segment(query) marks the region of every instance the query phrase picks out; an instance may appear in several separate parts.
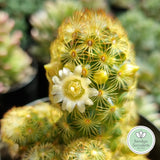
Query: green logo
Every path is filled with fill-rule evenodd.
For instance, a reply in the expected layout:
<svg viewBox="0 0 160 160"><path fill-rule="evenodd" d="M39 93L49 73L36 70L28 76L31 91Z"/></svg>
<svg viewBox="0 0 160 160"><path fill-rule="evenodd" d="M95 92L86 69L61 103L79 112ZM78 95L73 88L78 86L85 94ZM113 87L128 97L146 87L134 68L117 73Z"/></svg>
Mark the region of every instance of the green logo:
<svg viewBox="0 0 160 160"><path fill-rule="evenodd" d="M132 152L136 153L137 154L145 154L151 151L153 148L155 144L155 136L151 129L145 126L137 126L133 128L129 133L127 138L127 142L128 146Z"/></svg>

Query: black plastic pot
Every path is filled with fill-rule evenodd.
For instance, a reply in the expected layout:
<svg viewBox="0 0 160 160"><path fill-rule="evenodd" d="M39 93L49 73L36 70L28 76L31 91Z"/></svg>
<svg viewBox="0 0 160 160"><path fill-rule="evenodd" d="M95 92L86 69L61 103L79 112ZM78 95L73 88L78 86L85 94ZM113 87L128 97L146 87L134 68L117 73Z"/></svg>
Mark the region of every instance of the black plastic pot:
<svg viewBox="0 0 160 160"><path fill-rule="evenodd" d="M38 62L38 97L41 98L49 96L48 95L49 84L45 74L44 63L40 62Z"/></svg>
<svg viewBox="0 0 160 160"><path fill-rule="evenodd" d="M160 130L151 123L151 122L141 115L140 114L140 119L139 124L142 125L149 127L154 133L155 135L156 141L155 145L153 149L148 156L151 160L160 160Z"/></svg>
<svg viewBox="0 0 160 160"><path fill-rule="evenodd" d="M32 66L35 70L35 73L30 79L27 83L19 85L16 87L10 89L7 93L1 94L0 95L0 119L1 119L5 112L11 108L11 107L16 106L20 106L25 105L25 104L30 102L38 98L38 66L36 61L34 60L33 59Z"/></svg>

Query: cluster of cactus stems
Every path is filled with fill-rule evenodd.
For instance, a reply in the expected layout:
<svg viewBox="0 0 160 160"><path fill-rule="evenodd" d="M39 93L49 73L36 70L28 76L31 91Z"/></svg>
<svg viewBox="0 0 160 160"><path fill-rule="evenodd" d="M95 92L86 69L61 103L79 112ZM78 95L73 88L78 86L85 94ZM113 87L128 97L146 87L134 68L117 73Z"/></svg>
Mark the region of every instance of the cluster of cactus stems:
<svg viewBox="0 0 160 160"><path fill-rule="evenodd" d="M2 93L7 92L10 88L14 86L18 83L26 82L28 80L26 75L30 75L32 71L31 66L30 68L31 60L27 54L21 49L19 45L20 41L21 36L22 38L22 34L20 31L16 31L12 33L12 30L14 26L14 21L11 19L9 17L7 13L0 11L0 93Z"/></svg>
<svg viewBox="0 0 160 160"><path fill-rule="evenodd" d="M106 5L104 1L105 0L99 0L101 1L95 0L81 0L77 1L73 0L56 0L55 2L51 1L46 1L43 8L32 15L30 21L33 27L31 31L31 34L36 43L35 45L31 47L31 53L37 57L40 62L47 63L49 62L49 47L51 42L56 38L57 34L57 30L60 25L65 18L72 15L75 10L79 10L83 7L87 7L88 8L92 3L92 8L102 8L102 7L106 9Z"/></svg>
<svg viewBox="0 0 160 160"><path fill-rule="evenodd" d="M50 86L49 89L49 95L51 106L47 103L38 104L33 107L14 108L6 114L2 120L2 139L10 144L11 148L18 144L19 149L19 153L22 153L23 160L40 159L44 159L49 160L53 159L64 160L112 160L147 160L146 156L133 154L129 149L126 143L128 132L136 125L138 118L134 101L136 86L136 72L139 68L135 63L135 58L134 51L131 44L128 40L126 33L118 21L101 10L96 11L88 10L74 12L73 16L65 20L59 28L57 38L52 44L50 49L51 53L51 60L49 64L45 65L46 73Z"/></svg>

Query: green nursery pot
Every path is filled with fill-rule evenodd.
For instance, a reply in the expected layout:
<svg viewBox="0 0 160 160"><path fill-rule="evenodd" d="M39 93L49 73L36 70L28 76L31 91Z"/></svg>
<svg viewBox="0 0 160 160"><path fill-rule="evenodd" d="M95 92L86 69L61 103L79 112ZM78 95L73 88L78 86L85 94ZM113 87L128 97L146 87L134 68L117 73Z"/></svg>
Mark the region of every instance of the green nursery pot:
<svg viewBox="0 0 160 160"><path fill-rule="evenodd" d="M33 59L32 66L34 68L34 72L35 72L31 77L27 83L22 84L18 85L13 88L10 89L7 93L1 94L0 95L0 119L2 118L5 112L14 106L21 106L34 100L38 98L38 66L36 61L34 60Z"/></svg>

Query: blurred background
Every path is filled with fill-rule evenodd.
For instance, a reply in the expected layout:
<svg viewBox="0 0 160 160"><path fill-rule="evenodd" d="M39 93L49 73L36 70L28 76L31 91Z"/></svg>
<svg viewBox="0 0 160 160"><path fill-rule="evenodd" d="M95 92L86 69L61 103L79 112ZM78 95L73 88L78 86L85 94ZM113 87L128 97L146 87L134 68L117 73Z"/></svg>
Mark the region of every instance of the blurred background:
<svg viewBox="0 0 160 160"><path fill-rule="evenodd" d="M107 0L30 0L0 0L0 113L1 118L5 112L14 105L23 105L36 99L48 96L48 83L45 77L45 73L43 65L49 62L50 57L49 54L49 47L52 41L56 38L59 26L65 18L72 15L75 10L80 10L84 8L101 9L105 10L108 13L118 18L122 25L126 30L134 48L135 48L136 59L137 63L140 67L138 74L137 93L136 100L138 112L144 116L160 129L160 116L159 111L160 107L160 76L159 72L160 68L160 8L160 0Z"/></svg>

